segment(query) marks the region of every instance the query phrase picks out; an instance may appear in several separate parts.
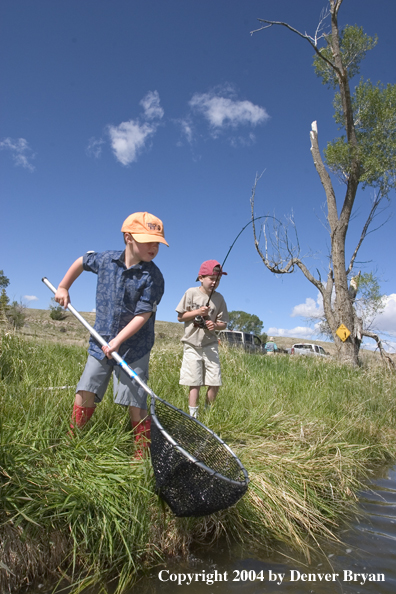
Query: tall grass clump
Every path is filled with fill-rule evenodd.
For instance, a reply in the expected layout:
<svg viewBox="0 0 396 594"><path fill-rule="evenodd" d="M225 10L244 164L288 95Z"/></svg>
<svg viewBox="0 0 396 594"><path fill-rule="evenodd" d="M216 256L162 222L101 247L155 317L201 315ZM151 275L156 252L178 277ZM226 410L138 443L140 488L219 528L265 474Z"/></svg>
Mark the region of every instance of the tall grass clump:
<svg viewBox="0 0 396 594"><path fill-rule="evenodd" d="M251 483L248 493L238 505L219 516L206 520L205 532L210 524L215 532L220 530L244 543L253 543L256 548L272 539L288 543L302 551L308 558L322 538L335 538L338 526L355 512L356 493L372 465L388 462L395 457L396 388L394 375L385 373L383 368L353 369L329 360L284 356L267 357L247 355L227 348L221 350L223 385L214 407L201 418L222 437L240 457L249 472ZM186 393L173 386L163 397L177 401L178 406L186 406ZM161 379L156 377L154 383L166 390Z"/></svg>
<svg viewBox="0 0 396 594"><path fill-rule="evenodd" d="M133 444L126 411L112 403L111 388L88 425L71 439L67 436L75 386L87 358L84 348L35 343L4 335L0 346L0 471L0 590L9 591L50 574L67 580L75 593L94 583L103 585L114 579L114 588L120 593L144 571L173 555L186 555L192 542L208 543L221 535L256 549L281 541L309 556L325 538L337 539L337 527L351 516L360 482L372 466L395 458L396 391L394 377L379 369L350 369L331 361L300 357L248 355L228 349L221 349L223 386L213 407L205 412L201 393L200 418L232 447L247 468L251 481L248 492L236 506L204 518L175 518L156 495L151 461L133 462ZM187 411L187 389L178 384L182 352L179 343L153 348L150 367L150 385L158 395Z"/></svg>

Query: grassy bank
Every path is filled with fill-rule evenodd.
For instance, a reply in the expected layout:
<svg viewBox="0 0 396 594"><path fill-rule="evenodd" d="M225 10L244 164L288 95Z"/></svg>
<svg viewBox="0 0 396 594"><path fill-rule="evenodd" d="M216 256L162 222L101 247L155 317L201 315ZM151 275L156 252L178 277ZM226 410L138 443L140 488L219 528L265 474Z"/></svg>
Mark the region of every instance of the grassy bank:
<svg viewBox="0 0 396 594"><path fill-rule="evenodd" d="M307 358L251 356L222 349L224 385L213 409L201 415L201 420L215 431L233 448L248 470L251 480L248 492L234 508L205 518L174 518L155 496L151 461L132 463L133 450L127 415L123 409L112 404L110 392L97 410L89 426L72 440L66 438L75 385L85 363L86 353L83 347L44 343L7 335L2 339L0 374L0 472L1 497L0 558L0 588L2 592L44 575L54 579L66 575L83 587L91 582L118 580L119 589L134 580L140 571L150 568L168 556L185 555L192 542L204 542L222 535L258 548L282 541L310 556L323 537L335 538L338 525L353 513L354 495L365 472L370 466L395 458L396 389L394 377L378 367L355 370L341 366L334 362ZM159 340L152 354L150 385L158 395L186 410L186 391L177 384L182 352L178 343Z"/></svg>

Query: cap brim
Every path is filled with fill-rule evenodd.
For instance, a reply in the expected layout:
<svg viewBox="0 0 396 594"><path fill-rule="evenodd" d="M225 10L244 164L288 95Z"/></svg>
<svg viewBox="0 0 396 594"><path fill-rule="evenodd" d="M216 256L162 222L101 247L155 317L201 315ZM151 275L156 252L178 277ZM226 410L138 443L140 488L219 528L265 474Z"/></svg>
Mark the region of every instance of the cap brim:
<svg viewBox="0 0 396 594"><path fill-rule="evenodd" d="M164 244L168 246L169 248L169 244L166 241L162 236L159 236L147 234L142 234L130 233L135 240L139 243L144 243L159 242Z"/></svg>
<svg viewBox="0 0 396 594"><path fill-rule="evenodd" d="M197 283L199 280L199 276L208 276L206 275L198 275L197 279L196 280ZM221 277L222 275L226 275L229 273L223 272L221 272ZM214 275L212 276L218 276L218 274ZM212 275L207 275L210 276Z"/></svg>

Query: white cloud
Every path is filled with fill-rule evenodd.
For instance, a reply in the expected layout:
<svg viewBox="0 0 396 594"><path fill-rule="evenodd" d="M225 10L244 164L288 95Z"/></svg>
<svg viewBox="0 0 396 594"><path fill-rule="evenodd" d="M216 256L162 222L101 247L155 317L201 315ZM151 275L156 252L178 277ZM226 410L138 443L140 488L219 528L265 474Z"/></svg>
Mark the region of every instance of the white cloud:
<svg viewBox="0 0 396 594"><path fill-rule="evenodd" d="M32 301L38 301L38 297L31 295L24 295L23 298L23 300L25 300L29 302Z"/></svg>
<svg viewBox="0 0 396 594"><path fill-rule="evenodd" d="M111 140L111 145L114 153L118 161L124 165L127 165L137 160L137 157L144 147L149 137L155 133L157 127L146 123L141 124L132 120L130 121L121 123L118 127L109 126L109 132Z"/></svg>
<svg viewBox="0 0 396 594"><path fill-rule="evenodd" d="M190 118L184 118L186 119L182 119L176 120L176 123L180 125L182 132L183 135L186 139L189 144L191 144L193 139L193 128L192 123Z"/></svg>
<svg viewBox="0 0 396 594"><path fill-rule="evenodd" d="M93 156L94 158L98 158L101 156L102 148L103 143L104 145L104 140L102 139L96 139L93 137L89 139L88 145L86 150L86 154L89 156Z"/></svg>
<svg viewBox="0 0 396 594"><path fill-rule="evenodd" d="M30 160L35 158L35 155L32 151L26 139L22 138L16 139L6 138L2 141L0 141L0 149L3 149L11 151L12 157L16 166L20 166L34 172L35 168L30 162Z"/></svg>
<svg viewBox="0 0 396 594"><path fill-rule="evenodd" d="M396 336L396 293L388 295L384 299L385 307L382 313L377 316L371 326L380 332L383 332L395 336Z"/></svg>
<svg viewBox="0 0 396 594"><path fill-rule="evenodd" d="M151 120L156 118L160 119L164 116L164 111L160 104L160 100L159 95L157 91L149 91L145 97L141 100L140 104L143 106L145 115L146 118Z"/></svg>
<svg viewBox="0 0 396 594"><path fill-rule="evenodd" d="M299 326L289 329L272 327L268 329L267 334L272 336L289 337L295 337L301 339L311 339L318 334L315 328L304 327Z"/></svg>
<svg viewBox="0 0 396 594"><path fill-rule="evenodd" d="M295 317L299 316L309 318L321 318L323 315L323 304L322 297L320 293L318 293L316 302L311 298L306 298L305 303L294 306L290 317Z"/></svg>
<svg viewBox="0 0 396 594"><path fill-rule="evenodd" d="M383 347L387 353L396 353L396 342L386 339L381 337L381 341ZM374 351L378 351L377 343L373 340L366 338L362 341L362 346L365 350Z"/></svg>
<svg viewBox="0 0 396 594"><path fill-rule="evenodd" d="M136 161L139 155L145 147L150 137L154 136L159 124L153 120L162 118L164 113L163 109L160 106L158 91L150 92L140 102L144 110L144 116L140 119L123 122L117 126L108 126L108 132L110 136L111 144L114 154L119 162L126 166ZM150 123L146 121L150 119Z"/></svg>
<svg viewBox="0 0 396 594"><path fill-rule="evenodd" d="M256 126L263 123L270 118L265 109L246 100L242 101L236 100L231 97L222 95L229 94L228 92L221 95L214 92L200 94L196 92L189 103L192 110L202 114L209 123L212 128L217 129L228 127L236 127L244 125Z"/></svg>
<svg viewBox="0 0 396 594"><path fill-rule="evenodd" d="M382 342L382 344L385 349L388 353L396 353L396 342L387 340L388 339L383 339Z"/></svg>

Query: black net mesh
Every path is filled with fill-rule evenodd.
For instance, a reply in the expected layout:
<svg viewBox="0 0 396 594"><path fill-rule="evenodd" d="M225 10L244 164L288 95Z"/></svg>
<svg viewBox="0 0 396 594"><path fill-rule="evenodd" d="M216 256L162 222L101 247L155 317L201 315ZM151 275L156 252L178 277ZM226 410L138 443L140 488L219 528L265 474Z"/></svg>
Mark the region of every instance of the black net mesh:
<svg viewBox="0 0 396 594"><path fill-rule="evenodd" d="M159 399L155 399L151 406L152 421L151 426L151 457L159 495L164 499L176 516L203 516L226 508L236 503L246 491L248 482L247 474L240 462L217 437L194 419ZM203 468L191 461L173 445L156 424L156 419L173 440L208 469Z"/></svg>

